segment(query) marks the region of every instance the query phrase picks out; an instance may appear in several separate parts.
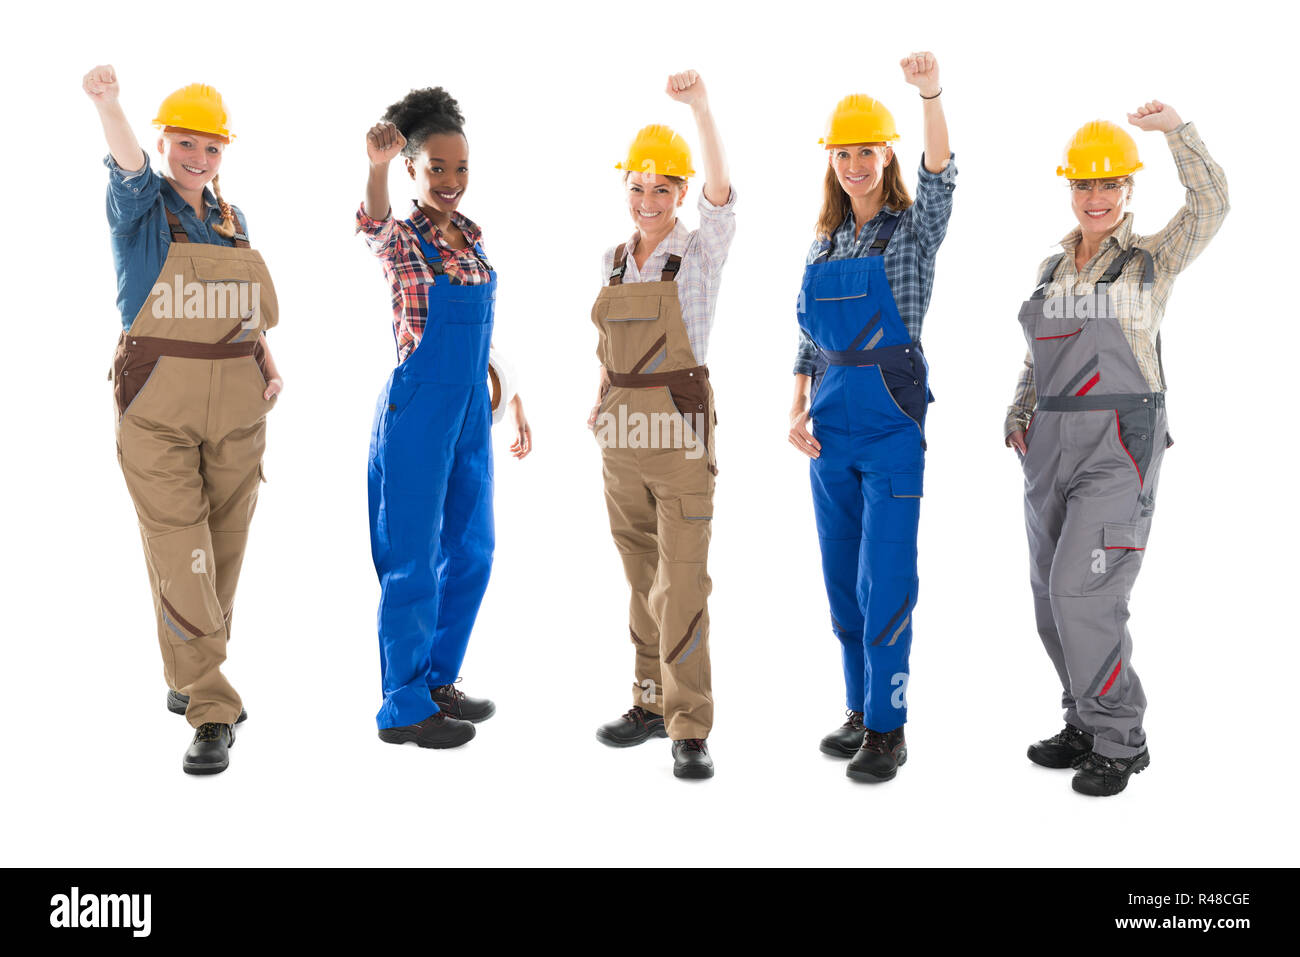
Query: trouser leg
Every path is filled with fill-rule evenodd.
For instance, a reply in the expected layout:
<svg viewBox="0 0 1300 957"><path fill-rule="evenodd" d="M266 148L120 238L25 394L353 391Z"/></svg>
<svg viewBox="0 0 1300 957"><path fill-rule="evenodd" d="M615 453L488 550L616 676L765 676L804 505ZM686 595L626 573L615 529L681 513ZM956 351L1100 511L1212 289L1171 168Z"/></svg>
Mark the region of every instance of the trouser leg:
<svg viewBox="0 0 1300 957"><path fill-rule="evenodd" d="M675 449L646 455L647 471L652 474L651 489L655 497L658 532L658 566L649 599L650 610L659 628L659 650L663 680L666 726L670 739L707 738L713 723L708 599L712 588L707 566L712 524L714 480L706 459L688 460Z"/></svg>
<svg viewBox="0 0 1300 957"><path fill-rule="evenodd" d="M1077 712L1060 635L1056 622L1049 586L1051 571L1066 514L1066 499L1057 482L1060 460L1059 420L1050 415L1036 417L1031 447L1023 462L1026 474L1024 512L1030 559L1030 580L1036 626L1041 642L1058 676L1062 690L1061 701L1066 723L1082 730L1087 730Z"/></svg>
<svg viewBox="0 0 1300 957"><path fill-rule="evenodd" d="M866 696L865 678L866 668L863 635L865 621L858 597L860 555L863 549L863 497L861 474L849 461L835 452L832 438L822 437L822 455L809 461L814 510L822 559L822 568L830 609L832 628L841 646L847 709L863 712Z"/></svg>
<svg viewBox="0 0 1300 957"><path fill-rule="evenodd" d="M1051 572L1050 588L1052 607L1064 654L1069 682L1081 727L1094 735L1094 750L1102 755L1119 759L1141 752L1146 740L1142 721L1147 702L1138 676L1132 665L1132 642L1128 627L1128 600L1143 560L1162 455L1155 455L1140 486L1137 471L1121 452L1103 446L1081 463L1078 475L1083 475L1067 501L1066 514Z"/></svg>
<svg viewBox="0 0 1300 957"><path fill-rule="evenodd" d="M439 545L452 458L452 442L448 437L462 419L432 386L398 382L388 392L401 414L394 412L391 426L381 414L377 422L369 470L369 493L372 552L381 586L378 622L383 703L376 717L380 729L414 725L440 710L430 698L428 679L434 635L438 626L441 594L438 581ZM415 390L414 397L398 391Z"/></svg>
<svg viewBox="0 0 1300 957"><path fill-rule="evenodd" d="M490 412L487 407L487 394L483 389L482 401L471 400L470 414L481 426L466 424L457 443L448 481L439 547L439 561L436 571L440 596L429 670L426 679L429 689L456 682L464 659L469 639L490 578L495 541L493 507L493 462L490 441Z"/></svg>
<svg viewBox="0 0 1300 957"><path fill-rule="evenodd" d="M907 481L892 473L873 471L863 475L862 496L864 516L857 599L864 612L862 642L865 648L864 701L864 724L873 731L890 732L907 722L906 699L913 613L918 598L917 549L921 487L919 471L910 473Z"/></svg>
<svg viewBox="0 0 1300 957"><path fill-rule="evenodd" d="M226 655L226 616L217 587L218 554L209 525L210 512L203 479L201 453L196 432L179 425L166 426L126 415L119 424L122 470L138 515L154 599L165 677L169 687L191 696L186 718L193 727L206 722L235 723L241 708L240 698L220 670Z"/></svg>
<svg viewBox="0 0 1300 957"><path fill-rule="evenodd" d="M633 449L611 447L603 450L603 479L611 532L622 562L630 590L629 615L629 635L635 651L633 703L657 714L664 714L663 680L660 663L660 627L650 609L650 594L656 579L659 561L659 544L655 500L644 480Z"/></svg>
<svg viewBox="0 0 1300 957"><path fill-rule="evenodd" d="M257 503L262 474L261 464L265 449L266 426L264 418L250 426L228 435L219 443L202 445L201 452L204 488L210 507L208 523L212 540L215 563L215 586L229 641L234 599L244 557L251 522ZM190 709L203 703L191 698Z"/></svg>

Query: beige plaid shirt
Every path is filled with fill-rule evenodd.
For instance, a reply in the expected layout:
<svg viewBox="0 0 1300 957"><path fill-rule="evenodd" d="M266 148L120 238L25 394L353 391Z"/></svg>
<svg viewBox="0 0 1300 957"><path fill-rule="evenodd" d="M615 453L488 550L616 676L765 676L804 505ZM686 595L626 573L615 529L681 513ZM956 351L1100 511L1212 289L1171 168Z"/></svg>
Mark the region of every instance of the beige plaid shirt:
<svg viewBox="0 0 1300 957"><path fill-rule="evenodd" d="M1064 295L1088 295L1117 254L1135 244L1151 252L1155 264L1154 288L1143 292L1141 285L1143 265L1140 255L1132 258L1110 290L1118 321L1146 379L1153 392L1165 391L1155 344L1175 277L1200 255L1220 228L1229 210L1228 188L1223 170L1214 162L1190 121L1165 134L1182 183L1187 189L1185 205L1159 233L1146 238L1132 232L1132 214L1127 212L1115 230L1104 240L1097 255L1079 273L1073 257L1082 233L1078 227L1059 242L1066 254L1044 294L1049 298ZM1027 353L1004 424L1004 438L1017 429L1025 430L1037 402L1031 355ZM1035 286L1051 257L1041 262L1034 276Z"/></svg>

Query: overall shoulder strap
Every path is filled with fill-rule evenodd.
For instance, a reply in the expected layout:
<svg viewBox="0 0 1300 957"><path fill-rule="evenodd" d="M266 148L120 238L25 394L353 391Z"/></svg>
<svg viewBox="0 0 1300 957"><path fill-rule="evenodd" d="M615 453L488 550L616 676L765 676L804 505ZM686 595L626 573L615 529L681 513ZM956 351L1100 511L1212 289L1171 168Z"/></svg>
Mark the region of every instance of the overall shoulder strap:
<svg viewBox="0 0 1300 957"><path fill-rule="evenodd" d="M441 254L425 237L409 218L406 222L415 234L421 254L427 264L436 277L441 277L445 275L445 266Z"/></svg>
<svg viewBox="0 0 1300 957"><path fill-rule="evenodd" d="M476 256L487 270L492 271L492 267L481 247L481 240L474 243L473 249Z"/></svg>
<svg viewBox="0 0 1300 957"><path fill-rule="evenodd" d="M875 237L869 247L866 255L870 257L883 255L885 250L901 219L901 214L891 214L886 217L878 229Z"/></svg>
<svg viewBox="0 0 1300 957"><path fill-rule="evenodd" d="M625 243L619 245L615 251L614 258L614 265L608 283L610 286L622 284L622 277L625 270L627 252Z"/></svg>
<svg viewBox="0 0 1300 957"><path fill-rule="evenodd" d="M664 265L660 281L671 282L675 280L681 265L682 257L678 255L674 254L668 257Z"/></svg>
<svg viewBox="0 0 1300 957"><path fill-rule="evenodd" d="M1045 266L1038 283L1030 299L1045 299L1045 292L1055 275L1066 254L1062 252L1051 258Z"/></svg>
<svg viewBox="0 0 1300 957"><path fill-rule="evenodd" d="M173 211L166 209L165 212L168 225L170 230L172 242L187 243L191 242L183 224Z"/></svg>

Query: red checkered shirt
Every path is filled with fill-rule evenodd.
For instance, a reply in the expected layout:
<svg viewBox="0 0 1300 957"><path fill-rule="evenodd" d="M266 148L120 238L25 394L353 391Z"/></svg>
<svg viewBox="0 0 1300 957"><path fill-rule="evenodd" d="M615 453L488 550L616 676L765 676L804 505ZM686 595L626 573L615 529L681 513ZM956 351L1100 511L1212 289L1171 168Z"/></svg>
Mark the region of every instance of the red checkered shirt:
<svg viewBox="0 0 1300 957"><path fill-rule="evenodd" d="M384 220L375 220L366 214L364 203L357 209L356 232L362 233L369 248L380 259L391 287L394 318L394 331L399 363L405 360L420 342L428 317L427 287L435 282L435 276L425 260L416 233L417 229L441 254L446 274L442 281L467 285L486 283L492 278L489 269L474 251L475 244L480 242L482 233L477 225L458 212L452 212L452 221L463 234L468 244L465 249L453 249L446 241L441 232L420 210L417 202L412 201L409 220L396 220L391 214Z"/></svg>

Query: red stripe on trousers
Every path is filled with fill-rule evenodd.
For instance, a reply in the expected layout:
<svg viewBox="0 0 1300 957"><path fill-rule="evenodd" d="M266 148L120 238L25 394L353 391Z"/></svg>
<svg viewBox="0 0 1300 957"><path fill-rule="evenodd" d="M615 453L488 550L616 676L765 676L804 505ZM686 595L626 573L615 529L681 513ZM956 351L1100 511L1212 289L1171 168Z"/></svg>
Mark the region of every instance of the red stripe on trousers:
<svg viewBox="0 0 1300 957"><path fill-rule="evenodd" d="M1105 695L1116 679L1120 671L1122 664L1122 659L1116 663L1115 667L1106 683L1099 693L1099 697Z"/></svg>

